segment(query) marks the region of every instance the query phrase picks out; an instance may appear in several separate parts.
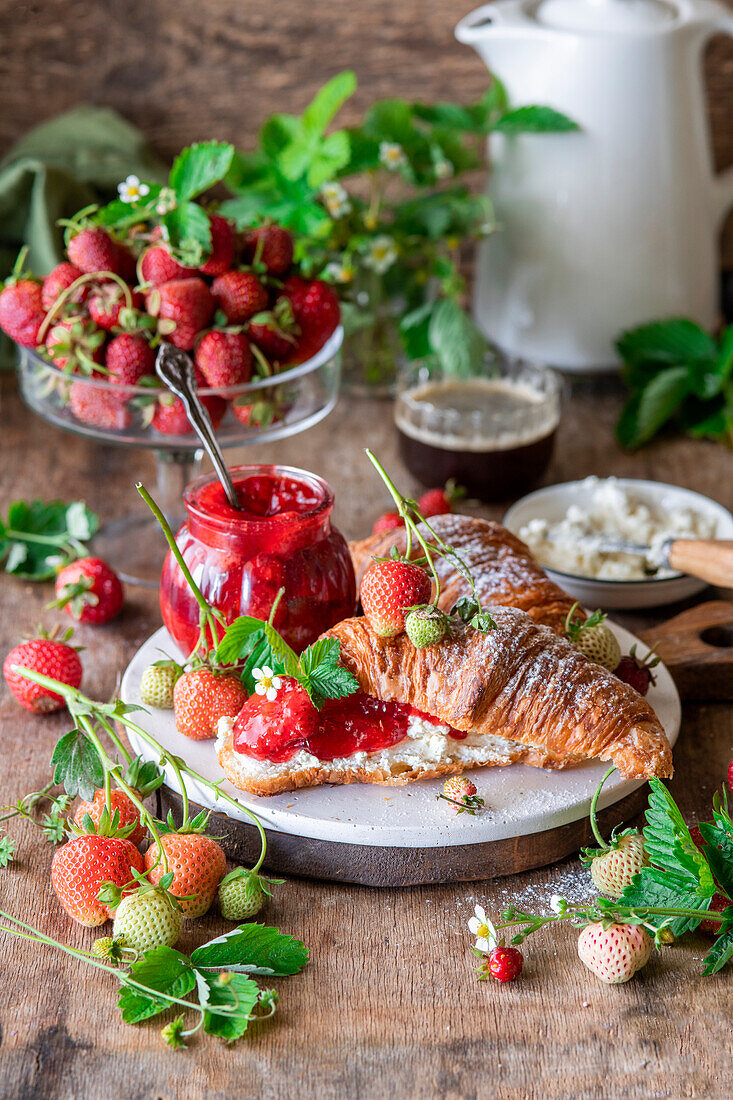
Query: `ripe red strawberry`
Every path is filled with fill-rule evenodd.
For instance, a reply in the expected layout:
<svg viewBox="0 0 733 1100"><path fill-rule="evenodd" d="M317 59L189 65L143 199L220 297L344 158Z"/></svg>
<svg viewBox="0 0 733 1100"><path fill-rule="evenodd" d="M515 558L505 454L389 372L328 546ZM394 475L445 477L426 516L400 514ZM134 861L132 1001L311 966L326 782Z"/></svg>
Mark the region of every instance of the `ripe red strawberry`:
<svg viewBox="0 0 733 1100"><path fill-rule="evenodd" d="M96 385L88 381L75 381L71 386L69 392L69 407L79 421L92 426L113 431L124 431L132 425L132 417L122 402L124 392L117 394L105 385Z"/></svg>
<svg viewBox="0 0 733 1100"><path fill-rule="evenodd" d="M215 304L208 286L202 279L194 277L166 282L158 286L146 296L146 310L159 319L159 331L176 346L184 350L192 350L197 336L206 326L215 308Z"/></svg>
<svg viewBox="0 0 733 1100"><path fill-rule="evenodd" d="M144 859L132 842L126 839L89 834L75 837L56 851L52 862L51 877L53 888L62 907L71 918L88 927L95 927L104 923L111 915L109 907L96 900L101 884L108 881L122 888L133 880L132 867L141 874L144 870Z"/></svg>
<svg viewBox="0 0 733 1100"><path fill-rule="evenodd" d="M45 277L42 287L42 302L44 309L48 310L56 301L60 294L75 282L83 273L80 268L69 262L65 261L60 263ZM88 286L82 284L69 299L77 303L85 300L89 292Z"/></svg>
<svg viewBox="0 0 733 1100"><path fill-rule="evenodd" d="M124 252L102 227L89 227L82 229L70 239L67 248L69 260L84 273L111 272L122 276L127 266Z"/></svg>
<svg viewBox="0 0 733 1100"><path fill-rule="evenodd" d="M244 271L230 270L215 278L211 288L218 308L222 310L231 324L241 324L268 307L268 293L255 273Z"/></svg>
<svg viewBox="0 0 733 1100"><path fill-rule="evenodd" d="M64 708L65 704L62 696L36 684L19 673L13 671L13 666L21 666L76 688L80 686L82 675L82 667L78 652L70 645L50 638L41 637L15 646L6 656L3 667L3 674L10 690L19 703L26 709L41 715Z"/></svg>
<svg viewBox="0 0 733 1100"><path fill-rule="evenodd" d="M87 303L87 307L92 320L101 328L107 331L111 331L120 324L120 312L127 306L126 297L120 285L110 280L101 283L89 296ZM139 295L132 295L133 306L140 304Z"/></svg>
<svg viewBox="0 0 733 1100"><path fill-rule="evenodd" d="M300 330L295 349L290 357L290 362L299 363L311 358L324 344L338 326L340 319L340 308L337 295L329 285L319 280L305 280L298 276L291 276L284 284L283 293L290 300L296 324Z"/></svg>
<svg viewBox="0 0 733 1100"><path fill-rule="evenodd" d="M385 513L378 517L373 526L373 534L377 534L404 527L404 522L401 516L395 511Z"/></svg>
<svg viewBox="0 0 733 1100"><path fill-rule="evenodd" d="M157 286L172 281L189 278L196 275L196 269L185 267L177 262L166 247L161 245L156 245L147 249L142 255L139 262L140 282Z"/></svg>
<svg viewBox="0 0 733 1100"><path fill-rule="evenodd" d="M517 948L509 946L498 946L489 951L487 968L489 972L497 981L504 983L512 981L520 975L523 965L523 955Z"/></svg>
<svg viewBox="0 0 733 1100"><path fill-rule="evenodd" d="M250 323L247 329L247 334L250 339L262 352L271 363L280 363L285 361L293 352L295 344L295 337L282 327L275 314L271 312L263 315L264 320Z"/></svg>
<svg viewBox="0 0 733 1100"><path fill-rule="evenodd" d="M104 561L95 557L85 557L72 562L61 570L56 577L55 586L56 599L51 606L64 608L68 614L78 621L97 625L106 623L120 613L124 600L124 590L119 577Z"/></svg>
<svg viewBox="0 0 733 1100"><path fill-rule="evenodd" d="M261 398L252 403L246 395L241 395L231 402L231 410L235 418L245 426L266 427L283 419L284 411L278 411L273 402Z"/></svg>
<svg viewBox="0 0 733 1100"><path fill-rule="evenodd" d="M125 838L135 845L140 844L147 834L145 826L141 824L138 811L125 792L117 788L113 788L110 793L111 817L117 812L118 816L118 827L123 829L134 823L136 827ZM97 828L106 805L105 793L104 789L96 789L92 801L86 800L81 801L74 815L74 823L80 831L84 831L84 817L87 813Z"/></svg>
<svg viewBox="0 0 733 1100"><path fill-rule="evenodd" d="M0 293L0 327L12 339L23 346L34 347L38 344L38 334L46 312L42 302L42 289L40 283L28 278L22 278L8 283Z"/></svg>
<svg viewBox="0 0 733 1100"><path fill-rule="evenodd" d="M636 646L634 645L631 649L629 656L623 656L614 671L617 678L628 684L643 696L647 695L650 685L657 683L652 670L659 663L660 658L649 654L645 659L641 659L636 656Z"/></svg>
<svg viewBox="0 0 733 1100"><path fill-rule="evenodd" d="M210 216L210 224L212 240L212 251L206 262L198 268L201 273L208 276L218 276L230 269L234 261L236 239L234 227L227 219L220 215L216 214Z"/></svg>
<svg viewBox="0 0 733 1100"><path fill-rule="evenodd" d="M54 323L46 335L46 348L54 363L60 370L75 371L88 374L92 373L95 364L101 363L104 355L103 348L105 333L97 328L93 322L80 317L69 317Z"/></svg>
<svg viewBox="0 0 733 1100"><path fill-rule="evenodd" d="M213 839L196 832L181 832L164 833L161 837L161 845L167 857L169 871L175 875L169 889L171 894L181 899L180 904L184 917L189 919L202 916L212 904L220 882L226 870L226 858L219 844ZM145 854L145 865L149 872L150 883L157 884L165 873L157 844L153 844Z"/></svg>
<svg viewBox="0 0 733 1100"><path fill-rule="evenodd" d="M243 241L243 259L248 263L252 263L255 259L264 264L270 274L279 277L284 276L292 265L294 250L293 238L288 231L278 225L270 225L255 229L246 234Z"/></svg>
<svg viewBox="0 0 733 1100"><path fill-rule="evenodd" d="M192 427L187 417L184 405L180 399L174 396L169 392L163 392L156 402L154 414L152 420L152 427L167 435L188 434L193 431ZM218 427L226 411L227 403L225 398L214 395L200 395L201 403L208 412L214 428ZM198 389L205 388L207 384L199 369L195 369L195 376L196 384Z"/></svg>
<svg viewBox="0 0 733 1100"><path fill-rule="evenodd" d="M143 376L151 376L155 374L155 355L146 338L140 334L121 333L108 342L105 353L105 366L109 373L108 377L109 383L135 386Z"/></svg>
<svg viewBox="0 0 733 1100"><path fill-rule="evenodd" d="M383 637L393 637L404 631L406 610L412 606L428 604L432 585L431 578L425 570L414 564L397 560L388 560L374 563L363 576L360 588L360 597L364 614L375 633Z"/></svg>
<svg viewBox="0 0 733 1100"><path fill-rule="evenodd" d="M421 514L425 518L446 514L452 512L452 505L450 497L442 487L429 490L420 497L418 501L418 508Z"/></svg>
<svg viewBox="0 0 733 1100"><path fill-rule="evenodd" d="M606 984L619 984L630 980L634 973L647 963L651 954L652 944L648 932L642 926L613 923L605 930L602 922L596 922L585 927L579 936L578 953L582 962Z"/></svg>
<svg viewBox="0 0 733 1100"><path fill-rule="evenodd" d="M248 382L251 378L253 358L249 342L243 333L233 333L215 330L205 334L197 346L195 360L207 385L215 388L226 387Z"/></svg>
<svg viewBox="0 0 733 1100"><path fill-rule="evenodd" d="M216 737L218 720L223 716L235 717L248 697L239 677L232 674L215 672L202 668L185 673L177 680L174 690L174 710L176 727L180 733L194 740L201 740Z"/></svg>

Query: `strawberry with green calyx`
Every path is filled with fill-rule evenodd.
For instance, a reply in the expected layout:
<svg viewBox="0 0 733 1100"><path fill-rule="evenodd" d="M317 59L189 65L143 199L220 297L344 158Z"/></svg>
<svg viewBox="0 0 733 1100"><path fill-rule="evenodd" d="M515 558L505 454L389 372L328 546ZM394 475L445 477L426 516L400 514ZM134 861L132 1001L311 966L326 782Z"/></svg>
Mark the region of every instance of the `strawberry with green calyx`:
<svg viewBox="0 0 733 1100"><path fill-rule="evenodd" d="M133 844L123 837L93 833L74 837L56 851L52 862L51 875L52 886L63 909L74 920L91 928L104 923L111 916L108 907L98 900L98 893L103 883L109 881L123 888L132 880L132 869L143 872L143 858Z"/></svg>
<svg viewBox="0 0 733 1100"><path fill-rule="evenodd" d="M161 709L173 709L175 684L184 671L183 667L172 659L164 658L146 667L142 675L140 685L140 696L144 704Z"/></svg>
<svg viewBox="0 0 733 1100"><path fill-rule="evenodd" d="M92 943L92 954L101 959L107 959L117 963L129 960L134 957L135 952L125 946L121 939L110 937L100 937Z"/></svg>
<svg viewBox="0 0 733 1100"><path fill-rule="evenodd" d="M580 605L576 601L567 614L564 630L565 635L588 659L612 672L615 671L621 659L621 649L616 637L605 623L606 614L597 608L587 619L575 614Z"/></svg>
<svg viewBox="0 0 733 1100"><path fill-rule="evenodd" d="M428 490L418 499L418 508L422 516L429 518L435 516L452 513L454 503L466 497L466 490L457 484L454 479L449 479L444 488L436 488Z"/></svg>
<svg viewBox="0 0 733 1100"><path fill-rule="evenodd" d="M124 600L124 590L120 579L107 563L95 557L80 558L61 569L56 578L55 585L56 599L48 604L46 608L62 608L75 620L96 625L105 624L120 613Z"/></svg>
<svg viewBox="0 0 733 1100"><path fill-rule="evenodd" d="M40 629L36 638L20 643L7 654L3 666L3 674L11 693L24 708L38 714L44 714L63 709L65 700L61 694L40 689L38 682L19 673L16 668L23 666L45 676L76 688L80 685L82 678L82 667L77 648L68 644L73 632L71 627L65 634L57 638L55 629L50 635Z"/></svg>
<svg viewBox="0 0 733 1100"><path fill-rule="evenodd" d="M415 648L420 649L434 645L441 641L449 630L450 620L436 605L411 608L405 618L405 630Z"/></svg>
<svg viewBox="0 0 733 1100"><path fill-rule="evenodd" d="M394 637L405 631L408 608L423 606L430 597L432 585L430 576L418 563L400 558L395 552L394 558L374 562L362 577L359 594L364 614L376 634L381 637Z"/></svg>
<svg viewBox="0 0 733 1100"><path fill-rule="evenodd" d="M110 812L116 820L118 827L130 827L124 835L138 846L148 833L145 823L141 821L138 809L123 790L113 788L108 795L104 788L97 788L92 799L82 801L75 812L74 819L75 831L87 833L99 830L99 826L105 815L109 819ZM144 761L140 756L127 763L123 776L124 781L134 793L140 802L147 797L163 783L165 777L153 761Z"/></svg>
<svg viewBox="0 0 733 1100"><path fill-rule="evenodd" d="M590 809L590 823L592 831L599 844L599 848L586 848L581 851L580 859L583 864L590 865L591 879L599 893L618 899L640 870L648 864L644 848L643 836L636 830L629 829L617 834L614 829L608 843L603 839L597 824L596 811L600 793L605 782L615 769L611 766L602 778L593 796Z"/></svg>
<svg viewBox="0 0 733 1100"><path fill-rule="evenodd" d="M219 884L218 895L219 904L222 915L225 919L232 921L248 920L261 911L271 893L269 886L283 884L284 880L266 878L258 874L259 864L255 868L249 869L238 867L226 874Z"/></svg>
<svg viewBox="0 0 733 1100"><path fill-rule="evenodd" d="M4 283L0 295L0 328L12 339L22 346L34 347L41 342L42 338L39 334L44 320L46 310L43 304L43 294L40 282L23 271L28 249L26 245L19 253L11 275Z"/></svg>
<svg viewBox="0 0 733 1100"><path fill-rule="evenodd" d="M475 582L470 570L459 553L441 538L421 512L416 501L403 497L371 451L367 449L366 454L385 484L396 506L397 512L406 529L406 545L404 554L400 560L412 562L413 540L418 543L424 556L423 560L433 583L432 605L437 607L441 590L440 578L435 565L436 557L441 556L449 560L469 585L474 609L468 621L473 628L485 634L497 626L489 612L482 609ZM423 535L421 528L426 528L429 533L430 541Z"/></svg>
<svg viewBox="0 0 733 1100"><path fill-rule="evenodd" d="M96 290L102 285L106 285L108 289L115 287L120 313L124 310L134 312L135 301L130 287L118 274L111 270L100 269L93 272L83 272L59 293L46 313L39 334L39 342L45 341L47 345L51 342L46 336L52 326L69 313L69 320L81 320L83 316L82 311L76 308L67 311L67 305L77 306L81 298L88 296L89 292ZM96 332L96 326L92 325L91 329ZM100 334L103 341L105 332Z"/></svg>
<svg viewBox="0 0 733 1100"><path fill-rule="evenodd" d="M183 914L180 901L169 891L174 879L174 873L170 872L162 877L157 885L152 885L141 880L137 889L120 900L117 906L113 926L113 936L138 955L162 945L174 946L180 936L183 923Z"/></svg>
<svg viewBox="0 0 733 1100"><path fill-rule="evenodd" d="M644 697L647 693L650 686L656 684L656 678L652 670L659 664L661 659L651 651L647 654L646 658L639 658L636 654L636 645L633 645L628 656L623 656L614 671L618 679L632 687Z"/></svg>
<svg viewBox="0 0 733 1100"><path fill-rule="evenodd" d="M177 830L171 813L166 822L158 822L160 837L145 853L145 866L151 883L159 885L168 869L174 874L169 887L172 894L179 899L183 916L188 919L200 917L210 908L226 869L226 858L218 842L205 834L210 814L204 810L191 820L188 815L188 799L183 797L183 823Z"/></svg>
<svg viewBox="0 0 733 1100"><path fill-rule="evenodd" d="M442 793L436 797L449 803L456 814L466 813L471 816L476 816L477 812L485 808L484 799L477 794L477 789L474 783L465 776L452 776L444 782Z"/></svg>

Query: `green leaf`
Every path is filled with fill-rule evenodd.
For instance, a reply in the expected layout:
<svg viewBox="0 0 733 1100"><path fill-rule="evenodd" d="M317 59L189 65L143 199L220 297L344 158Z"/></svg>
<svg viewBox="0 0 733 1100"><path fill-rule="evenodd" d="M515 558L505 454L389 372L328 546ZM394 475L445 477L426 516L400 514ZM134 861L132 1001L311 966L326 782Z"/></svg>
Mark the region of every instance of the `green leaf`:
<svg viewBox="0 0 733 1100"><path fill-rule="evenodd" d="M169 186L175 190L179 200L185 202L192 199L223 179L229 169L235 149L230 143L208 142L192 145L182 151L173 163L169 178Z"/></svg>
<svg viewBox="0 0 733 1100"><path fill-rule="evenodd" d="M29 580L40 581L53 577L59 567L87 552L85 544L98 529L98 518L81 500L68 504L62 501L36 501L18 501L11 503L5 520L0 520L0 560L4 560L6 571Z"/></svg>
<svg viewBox="0 0 733 1100"><path fill-rule="evenodd" d="M204 1029L208 1034L220 1037L231 1043L240 1038L246 1031L252 1018L252 1013L260 998L260 990L253 980L240 973L234 973L226 984L222 983L219 975L207 975L196 971L196 978L200 1003L205 1007L204 1016ZM226 1014L215 1012L217 1008L227 1009Z"/></svg>
<svg viewBox="0 0 733 1100"><path fill-rule="evenodd" d="M430 321L435 304L431 302L426 302L402 317L399 326L400 334L405 352L410 359L417 359L426 358L432 351L429 335Z"/></svg>
<svg viewBox="0 0 733 1100"><path fill-rule="evenodd" d="M301 128L299 119L295 116L283 114L274 114L267 119L260 132L260 141L265 156L272 160L277 160L281 152L293 141L297 139Z"/></svg>
<svg viewBox="0 0 733 1100"><path fill-rule="evenodd" d="M718 935L713 945L708 952L704 960L703 975L709 975L714 974L720 971L733 955L733 927ZM729 907L725 912L730 915L729 919L733 920L733 907Z"/></svg>
<svg viewBox="0 0 733 1100"><path fill-rule="evenodd" d="M211 232L209 218L204 209L195 203L187 201L168 213L161 220L168 234L168 239L172 249L179 258L191 266L197 266L211 251Z"/></svg>
<svg viewBox="0 0 733 1100"><path fill-rule="evenodd" d="M321 142L306 175L308 185L314 188L319 188L323 183L337 175L342 168L349 162L350 154L350 142L348 134L345 130L340 130L327 135Z"/></svg>
<svg viewBox="0 0 733 1100"><path fill-rule="evenodd" d="M320 708L327 699L338 699L349 695L359 690L359 684L355 677L339 664L340 650L340 642L336 639L322 639L309 646L300 657L300 681L308 693L315 707Z"/></svg>
<svg viewBox="0 0 733 1100"><path fill-rule="evenodd" d="M185 998L196 986L196 976L188 958L169 946L160 946L146 952L142 959L132 964L129 973L129 977L160 994L146 993L126 984L121 990L118 1004L125 1022L135 1024L156 1015L171 1007L170 997Z"/></svg>
<svg viewBox="0 0 733 1100"><path fill-rule="evenodd" d="M356 77L353 71L346 70L335 76L319 89L311 103L306 107L302 115L302 126L304 130L311 133L322 134L326 129L346 100L355 92L357 84Z"/></svg>
<svg viewBox="0 0 733 1100"><path fill-rule="evenodd" d="M718 351L717 344L707 332L694 322L682 317L669 320L651 323L626 332L616 341L616 349L625 362L632 365L651 363L662 365L675 365L700 359L704 360L715 357Z"/></svg>
<svg viewBox="0 0 733 1100"><path fill-rule="evenodd" d="M723 815L715 813L715 823L700 823L700 832L707 845L704 854L718 884L729 898L733 900L733 828L730 823L730 819L726 820Z"/></svg>
<svg viewBox="0 0 733 1100"><path fill-rule="evenodd" d="M636 418L635 433L628 444L632 449L650 440L659 430L677 411L690 390L690 385L687 368L681 366L671 368L657 375L640 394L636 410Z"/></svg>
<svg viewBox="0 0 733 1100"><path fill-rule="evenodd" d="M362 129L366 137L381 141L390 141L401 145L407 153L419 138L427 147L427 144L414 126L410 107L405 101L394 98L381 100L374 103L365 116Z"/></svg>
<svg viewBox="0 0 733 1100"><path fill-rule="evenodd" d="M0 868L5 868L12 862L16 846L15 841L3 834L0 838Z"/></svg>
<svg viewBox="0 0 733 1100"><path fill-rule="evenodd" d="M245 973L273 976L288 976L300 972L308 961L308 951L302 942L280 932L275 928L252 923L239 926L195 949L191 955L191 962L198 968L225 969Z"/></svg>
<svg viewBox="0 0 733 1100"><path fill-rule="evenodd" d="M472 320L454 300L444 299L435 304L430 320L429 329L430 345L438 356L446 373L465 378L481 371L488 346L485 338Z"/></svg>
<svg viewBox="0 0 733 1100"><path fill-rule="evenodd" d="M491 130L507 134L564 132L577 131L580 127L572 119L548 106L528 105L509 110L489 126Z"/></svg>
<svg viewBox="0 0 733 1100"><path fill-rule="evenodd" d="M104 770L96 748L89 738L81 730L75 729L61 737L54 748L50 763L55 766L53 775L54 783L62 785L68 795L72 798L78 795L87 800L92 799L95 789L102 787L104 780Z"/></svg>

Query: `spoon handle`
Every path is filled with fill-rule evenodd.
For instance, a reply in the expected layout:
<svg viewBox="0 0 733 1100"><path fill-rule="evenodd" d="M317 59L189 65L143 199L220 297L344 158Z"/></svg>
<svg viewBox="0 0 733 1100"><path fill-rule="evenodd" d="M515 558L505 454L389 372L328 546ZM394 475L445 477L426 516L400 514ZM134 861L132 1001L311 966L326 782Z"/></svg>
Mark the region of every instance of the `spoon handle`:
<svg viewBox="0 0 733 1100"><path fill-rule="evenodd" d="M669 564L673 569L699 578L717 586L733 588L733 540L697 539L676 539L670 545L668 551Z"/></svg>
<svg viewBox="0 0 733 1100"><path fill-rule="evenodd" d="M183 402L187 417L213 464L228 501L232 508L240 510L241 506L227 466L214 432L209 415L199 399L196 389L193 365L189 355L165 341L160 347L156 360L156 372L162 380Z"/></svg>

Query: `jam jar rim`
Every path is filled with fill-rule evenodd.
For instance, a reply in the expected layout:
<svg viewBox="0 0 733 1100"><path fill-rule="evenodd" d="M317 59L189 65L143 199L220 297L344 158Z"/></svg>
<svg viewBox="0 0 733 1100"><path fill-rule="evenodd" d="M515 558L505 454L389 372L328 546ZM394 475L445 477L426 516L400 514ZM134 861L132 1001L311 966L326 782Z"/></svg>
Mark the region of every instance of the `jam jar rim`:
<svg viewBox="0 0 733 1100"><path fill-rule="evenodd" d="M301 512L287 512L265 517L221 517L213 516L197 506L194 497L204 486L218 480L215 472L202 475L190 482L184 490L183 499L187 514L199 524L222 533L232 533L233 528L237 533L256 530L274 523L306 523L310 520L327 518L334 506L335 496L331 486L319 475L298 467L276 464L257 463L227 467L235 483L239 474L245 471L248 476L264 473L290 477L294 480L305 481L323 493L323 498L313 507Z"/></svg>

